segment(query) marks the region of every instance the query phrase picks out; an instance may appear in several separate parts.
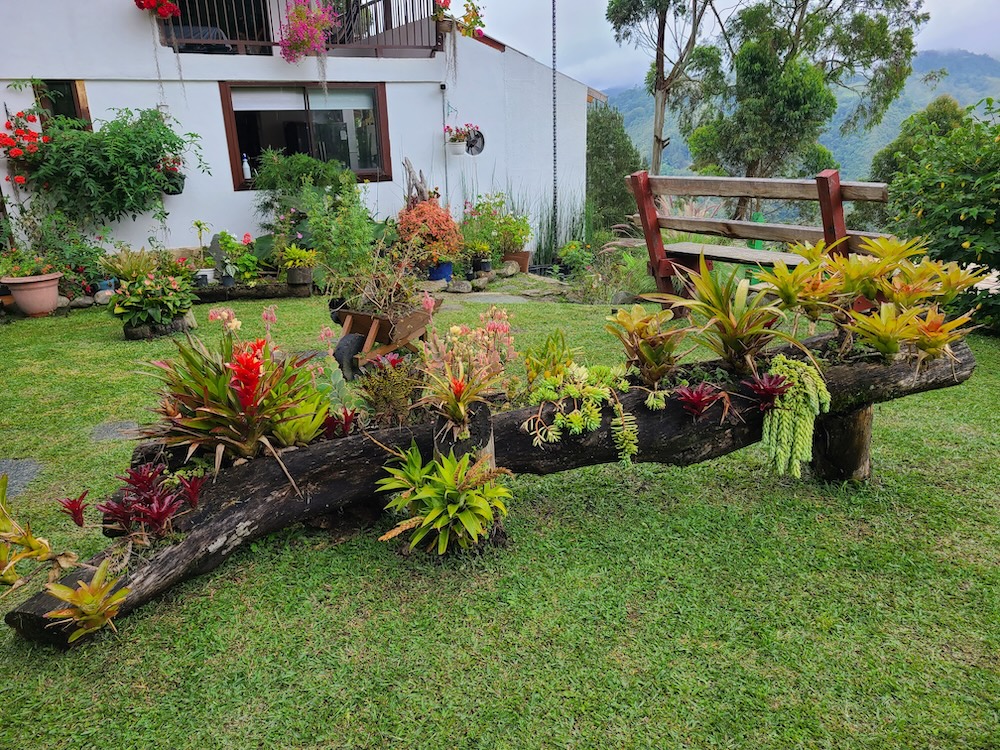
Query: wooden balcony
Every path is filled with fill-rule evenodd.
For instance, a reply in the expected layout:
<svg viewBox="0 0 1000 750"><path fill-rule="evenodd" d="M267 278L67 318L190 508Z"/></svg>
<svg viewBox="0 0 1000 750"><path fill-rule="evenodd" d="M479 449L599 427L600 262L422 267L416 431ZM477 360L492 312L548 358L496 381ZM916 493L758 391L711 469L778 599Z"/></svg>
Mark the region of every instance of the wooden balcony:
<svg viewBox="0 0 1000 750"><path fill-rule="evenodd" d="M161 22L161 42L179 53L269 55L276 54L286 14L286 0L176 0L181 10L180 18ZM433 16L433 0L335 0L334 5L339 14L341 25L328 36L328 54L332 56L382 56L405 57L429 56L435 51L443 49L443 41Z"/></svg>

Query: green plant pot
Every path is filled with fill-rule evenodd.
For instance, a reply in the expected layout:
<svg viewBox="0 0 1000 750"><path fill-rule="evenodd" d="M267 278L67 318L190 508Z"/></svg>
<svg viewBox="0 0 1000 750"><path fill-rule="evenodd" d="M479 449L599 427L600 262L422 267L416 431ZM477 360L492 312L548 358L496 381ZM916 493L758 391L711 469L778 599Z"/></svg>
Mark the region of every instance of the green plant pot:
<svg viewBox="0 0 1000 750"><path fill-rule="evenodd" d="M186 178L184 174L177 172L171 172L166 174L167 183L163 191L165 195L174 196L182 194L184 189Z"/></svg>

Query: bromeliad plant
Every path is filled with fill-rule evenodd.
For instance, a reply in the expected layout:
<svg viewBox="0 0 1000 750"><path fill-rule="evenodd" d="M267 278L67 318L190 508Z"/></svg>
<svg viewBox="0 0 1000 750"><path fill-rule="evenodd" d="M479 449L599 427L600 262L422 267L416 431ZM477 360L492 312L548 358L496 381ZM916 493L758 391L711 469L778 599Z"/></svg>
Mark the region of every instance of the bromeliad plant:
<svg viewBox="0 0 1000 750"><path fill-rule="evenodd" d="M178 359L151 363L158 369L151 374L164 384L161 402L153 411L160 416L160 421L142 430L142 434L166 446L188 446L188 459L200 450L214 454L217 472L226 454L231 458L253 458L262 447L278 458L271 439L280 423L309 416L290 411L313 397L316 388L306 367L309 357L281 354L268 338L247 342L235 341L233 334L242 325L230 309L210 311L209 320L221 320L224 328L221 346L217 351L188 335L186 342L177 341Z"/></svg>
<svg viewBox="0 0 1000 750"><path fill-rule="evenodd" d="M622 309L605 319L610 323L604 328L620 340L625 349L627 367L635 367L644 384L655 391L661 380L667 377L676 369L679 359L691 351L679 354L677 348L692 329L686 326L668 327L669 322L674 318L673 310L667 309L651 312L647 311L639 305L635 305L630 311Z"/></svg>
<svg viewBox="0 0 1000 750"><path fill-rule="evenodd" d="M129 592L128 588L119 586L119 578L107 580L110 560L106 557L99 566L90 581L79 580L75 589L56 583L47 583L46 589L50 595L67 605L60 609L53 610L45 614L46 618L55 620L55 624L73 624L77 627L69 636L68 643L73 643L81 638L106 626L117 632L112 620L117 614Z"/></svg>
<svg viewBox="0 0 1000 750"><path fill-rule="evenodd" d="M784 312L769 300L765 292L751 293L749 279L740 279L738 268L722 281L710 271L703 255L700 260L700 272L689 271L687 283L693 298L687 299L673 295L657 294L643 295L644 299L689 308L694 316L700 319L703 327L696 337L717 355L739 376L749 376L756 372L756 359L766 347L778 338L799 348L808 355L807 350L792 336L776 329L777 324L784 319Z"/></svg>
<svg viewBox="0 0 1000 750"><path fill-rule="evenodd" d="M390 476L379 481L379 491L399 493L387 504L386 509L406 512L409 517L379 539L387 541L412 530L409 549L413 549L423 542L427 542L427 550L443 555L456 544L465 550L489 537L494 528L508 514L505 501L511 497L510 490L496 482L500 477L511 474L507 469L491 467L487 456L471 464L470 453L456 459L454 452L425 464L415 443L407 452L397 454L400 468L386 467Z"/></svg>

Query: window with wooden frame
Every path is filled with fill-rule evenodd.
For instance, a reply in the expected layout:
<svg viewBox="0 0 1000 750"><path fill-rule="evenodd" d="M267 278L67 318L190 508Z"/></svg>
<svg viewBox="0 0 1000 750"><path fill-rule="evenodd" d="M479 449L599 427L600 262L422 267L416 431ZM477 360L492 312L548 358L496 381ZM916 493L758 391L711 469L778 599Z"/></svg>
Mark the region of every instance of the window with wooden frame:
<svg viewBox="0 0 1000 750"><path fill-rule="evenodd" d="M36 99L41 107L53 116L63 116L83 120L89 123L91 118L84 82L69 80L42 80L34 84L33 88Z"/></svg>
<svg viewBox="0 0 1000 750"><path fill-rule="evenodd" d="M270 148L287 154L304 153L325 161L337 160L354 172L360 180L385 181L392 179L384 83L329 83L325 89L318 83L273 84L220 82L220 88L235 190L252 189L252 181L245 178L242 158L246 156L252 171L256 168L261 152Z"/></svg>

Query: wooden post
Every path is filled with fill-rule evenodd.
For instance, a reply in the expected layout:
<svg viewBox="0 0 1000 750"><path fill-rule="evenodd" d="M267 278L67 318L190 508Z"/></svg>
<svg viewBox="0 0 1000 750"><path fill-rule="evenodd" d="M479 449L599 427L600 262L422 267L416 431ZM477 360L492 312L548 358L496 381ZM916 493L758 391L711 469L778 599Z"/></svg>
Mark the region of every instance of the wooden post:
<svg viewBox="0 0 1000 750"><path fill-rule="evenodd" d="M817 417L814 433L812 471L817 478L832 481L865 481L871 476L871 444L874 406L869 404L850 413Z"/></svg>
<svg viewBox="0 0 1000 750"><path fill-rule="evenodd" d="M673 264L667 258L658 221L658 216L651 189L648 172L641 171L631 174L630 179L638 210L638 214L642 225L649 257L649 268L655 280L658 291L662 293L675 293L669 277L673 275Z"/></svg>
<svg viewBox="0 0 1000 750"><path fill-rule="evenodd" d="M839 171L832 169L828 169L820 173L816 178L825 242L830 245L837 241L848 237L841 193ZM833 249L834 255L847 255L849 251L846 240Z"/></svg>

